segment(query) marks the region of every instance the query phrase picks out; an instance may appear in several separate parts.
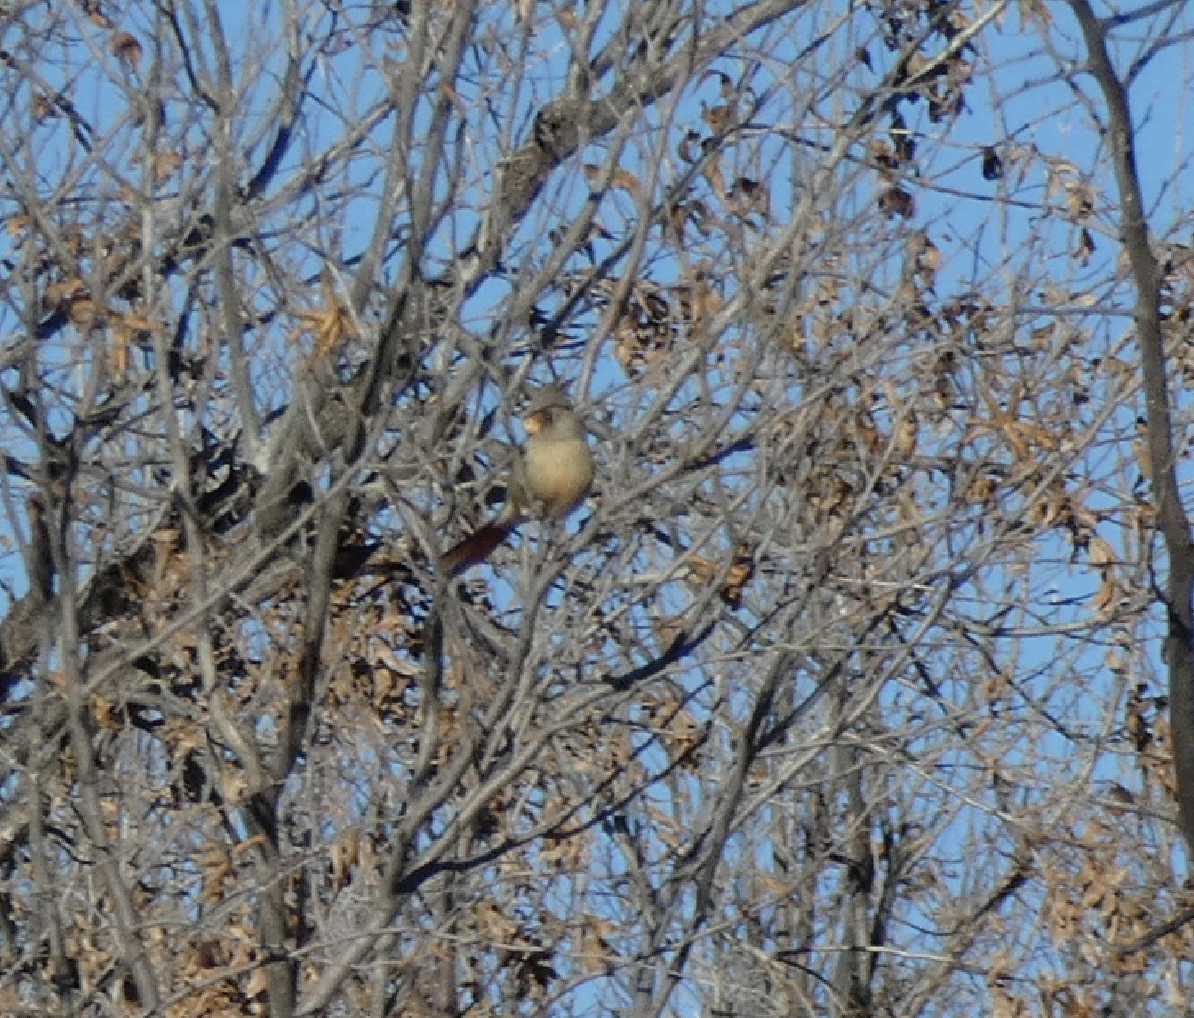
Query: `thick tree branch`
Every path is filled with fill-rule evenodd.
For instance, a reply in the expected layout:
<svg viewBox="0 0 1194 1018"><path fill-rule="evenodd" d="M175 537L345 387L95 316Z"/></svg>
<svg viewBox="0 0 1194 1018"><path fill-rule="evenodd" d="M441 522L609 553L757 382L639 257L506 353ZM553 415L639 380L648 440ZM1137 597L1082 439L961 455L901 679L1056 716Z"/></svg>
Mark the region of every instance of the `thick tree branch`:
<svg viewBox="0 0 1194 1018"><path fill-rule="evenodd" d="M1169 573L1164 592L1169 626L1164 653L1169 672L1173 759L1176 774L1179 824L1188 843L1194 850L1194 613L1190 602L1194 583L1194 551L1189 520L1183 506L1177 481L1172 416L1161 309L1161 275L1150 241L1135 152L1135 133L1127 89L1113 65L1108 50L1105 24L1096 17L1088 0L1070 0L1088 50L1089 68L1107 103L1109 124L1106 139L1111 153L1121 204L1121 234L1136 290L1135 321L1143 373L1148 439L1148 454L1157 521L1168 556Z"/></svg>

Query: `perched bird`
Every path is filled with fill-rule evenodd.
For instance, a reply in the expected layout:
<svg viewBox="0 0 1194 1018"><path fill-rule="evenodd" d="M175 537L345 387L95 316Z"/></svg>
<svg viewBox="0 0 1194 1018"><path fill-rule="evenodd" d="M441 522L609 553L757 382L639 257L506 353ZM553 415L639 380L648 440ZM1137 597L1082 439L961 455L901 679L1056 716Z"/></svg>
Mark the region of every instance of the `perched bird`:
<svg viewBox="0 0 1194 1018"><path fill-rule="evenodd" d="M536 392L524 419L527 441L512 465L507 482L507 502L496 518L447 551L440 562L446 573L454 576L485 559L528 517L537 514L560 519L579 505L589 491L593 476L593 462L584 426L563 391L554 385Z"/></svg>

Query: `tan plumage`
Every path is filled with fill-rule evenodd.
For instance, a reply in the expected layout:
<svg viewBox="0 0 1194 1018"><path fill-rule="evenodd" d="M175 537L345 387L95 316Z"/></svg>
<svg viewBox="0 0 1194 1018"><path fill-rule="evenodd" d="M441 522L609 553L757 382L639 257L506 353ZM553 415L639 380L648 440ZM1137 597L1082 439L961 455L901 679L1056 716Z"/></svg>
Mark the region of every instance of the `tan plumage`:
<svg viewBox="0 0 1194 1018"><path fill-rule="evenodd" d="M441 563L446 573L455 575L482 561L513 532L524 519L537 513L552 517L562 517L580 504L588 492L593 478L593 462L584 427L561 390L552 386L540 391L533 400L524 422L528 439L508 478L508 502L497 518L446 552Z"/></svg>

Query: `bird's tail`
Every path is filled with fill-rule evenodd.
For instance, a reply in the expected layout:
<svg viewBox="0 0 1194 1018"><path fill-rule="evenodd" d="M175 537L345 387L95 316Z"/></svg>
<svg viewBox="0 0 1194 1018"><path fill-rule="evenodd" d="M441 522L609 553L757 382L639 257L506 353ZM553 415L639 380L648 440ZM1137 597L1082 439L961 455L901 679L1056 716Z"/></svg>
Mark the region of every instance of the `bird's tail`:
<svg viewBox="0 0 1194 1018"><path fill-rule="evenodd" d="M448 550L441 558L441 566L446 574L455 577L465 570L485 560L516 528L519 522L519 516L515 515L508 519L498 519L484 526Z"/></svg>

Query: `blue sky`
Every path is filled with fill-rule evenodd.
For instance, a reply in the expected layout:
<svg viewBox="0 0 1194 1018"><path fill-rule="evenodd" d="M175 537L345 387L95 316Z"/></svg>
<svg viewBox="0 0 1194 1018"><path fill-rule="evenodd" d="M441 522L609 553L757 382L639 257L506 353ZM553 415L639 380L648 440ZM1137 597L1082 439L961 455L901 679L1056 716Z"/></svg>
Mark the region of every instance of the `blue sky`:
<svg viewBox="0 0 1194 1018"><path fill-rule="evenodd" d="M1057 62L1080 61L1081 44L1062 3L1047 5L1055 21L1051 52L1033 26L1023 30L1017 12L983 34L974 56L981 81L968 110L955 120L933 124L923 102L910 117L910 127L924 134L922 179L909 181L918 207L912 226L925 230L943 254L939 291L950 292L995 279L1017 313L1026 342L1033 327L1057 317L1089 317L1094 350L1106 351L1129 331L1129 287L1108 285L1118 255L1116 208L1096 205L1088 223L1097 247L1086 265L1073 257L1079 231L1062 216L1069 186L1110 187L1110 162L1081 95L1090 96L1096 113L1104 107L1089 78L1062 79ZM1141 170L1158 236L1190 243L1194 182L1191 175L1190 48L1174 46L1149 61L1133 87ZM490 140L504 131L511 146L525 140L533 111L558 92L564 69L563 38L550 18L533 40L522 40L510 10L494 6L494 25L514 52L533 41L543 56L521 94L472 105L477 96L461 93L470 128L463 145L465 195L476 207L462 209L441 232L442 251L459 250L493 186ZM1042 542L1028 585L1033 606L1053 613L1033 619L1026 603L1020 621L1041 633L1000 647L1024 684L1045 702L1063 667L1094 669L1109 651L1103 645L1079 645L1046 629L1081 620L1098 578L1085 563L1071 564L1071 546L1058 538ZM826 72L820 94L811 70L806 106L782 95L761 107L759 119L823 145L831 115L848 115L860 89L883 73L884 51L875 39L841 33L817 51L818 67L842 67L858 45L867 45L876 68ZM76 52L61 81L100 137L113 130L126 139L116 173L138 181L130 78L95 35L91 64ZM343 111L312 119L299 151L312 154L370 109L381 83L373 71L359 73L353 51L317 60L314 81ZM1117 499L1131 486L1131 446L1138 406L1125 406L1102 425L1107 444L1076 467L1107 487L1099 533L1116 548L1128 548L1127 526L1116 519ZM355 257L373 230L377 193L354 200L319 230L303 228L278 249L314 275L322 259ZM281 74L276 6L225 2L221 8L232 31L237 66L262 69L267 82L253 108L264 114ZM762 141L738 170L767 181L777 221L798 204L818 157L778 136ZM628 146L627 166L643 166L657 149L666 153L665 179L684 171L673 153L683 127L700 121L701 104L717 103L717 82L711 78L694 85L674 108L663 103L644 118L659 129ZM770 58L756 69L751 83L764 96L776 82L787 86L792 60L852 4L810 4L791 33L770 32ZM528 223L517 240L530 265L543 254L533 244L545 224L557 226L588 192L576 166L558 170L545 191L550 216ZM86 161L61 120L30 127L39 150L38 178L49 190L57 176ZM1006 763L1046 779L1075 760L1062 737L1054 736ZM1018 562L989 568L969 589L978 619L1019 580ZM464 311L464 324L482 335L513 284L503 281L486 285ZM1099 722L1106 699L1122 693L1109 674L1106 689L1090 689L1090 700L1059 703L1074 724ZM181 183L205 174L212 154L197 131L179 173ZM593 376L593 392L618 394L626 380L607 357ZM1126 25L1115 55L1123 67L1134 56L1147 23ZM980 171L983 146L994 144L1007 169L1003 181L986 181ZM627 196L613 193L606 214L611 225L632 224L637 210ZM94 224L118 204L115 178L87 212ZM23 566L14 548L0 566L16 594L24 588ZM865 180L842 206L864 219L874 194ZM5 119L24 123L29 93L0 98ZM24 324L8 305L0 310L0 330L9 344L19 337ZM69 373L76 348L44 349L43 362ZM1038 244L1032 290L1023 290L1022 252L1029 243ZM363 161L344 176L346 187L364 178L376 190L381 182ZM272 362L282 383L264 402L277 401L291 366L280 348ZM380 159L389 138L388 126L371 135L365 149ZM899 266L883 262L875 266L875 285L892 282ZM735 77L746 70L738 56L729 52L718 68ZM249 130L244 138L251 164L267 140ZM17 257L17 234L0 234L0 256ZM128 29L147 37L153 25L137 22L140 9L133 4ZM945 678L961 702L968 694L965 674ZM1162 669L1151 651L1137 666L1155 679ZM1186 9L1175 26L1182 32L1194 31L1194 13ZM651 266L659 279L675 278L675 263ZM1123 779L1109 758L1094 776ZM1103 302L1097 315L1085 301L1089 288ZM1192 410L1188 393L1175 386L1178 407ZM1095 401L1111 384L1094 376ZM309 295L281 295L299 306ZM595 145L587 157L597 162L604 148ZM130 82L128 94L106 83ZM1042 293L1041 281L1054 283L1055 293ZM13 46L12 28L0 41ZM860 246L860 265L870 253Z"/></svg>

